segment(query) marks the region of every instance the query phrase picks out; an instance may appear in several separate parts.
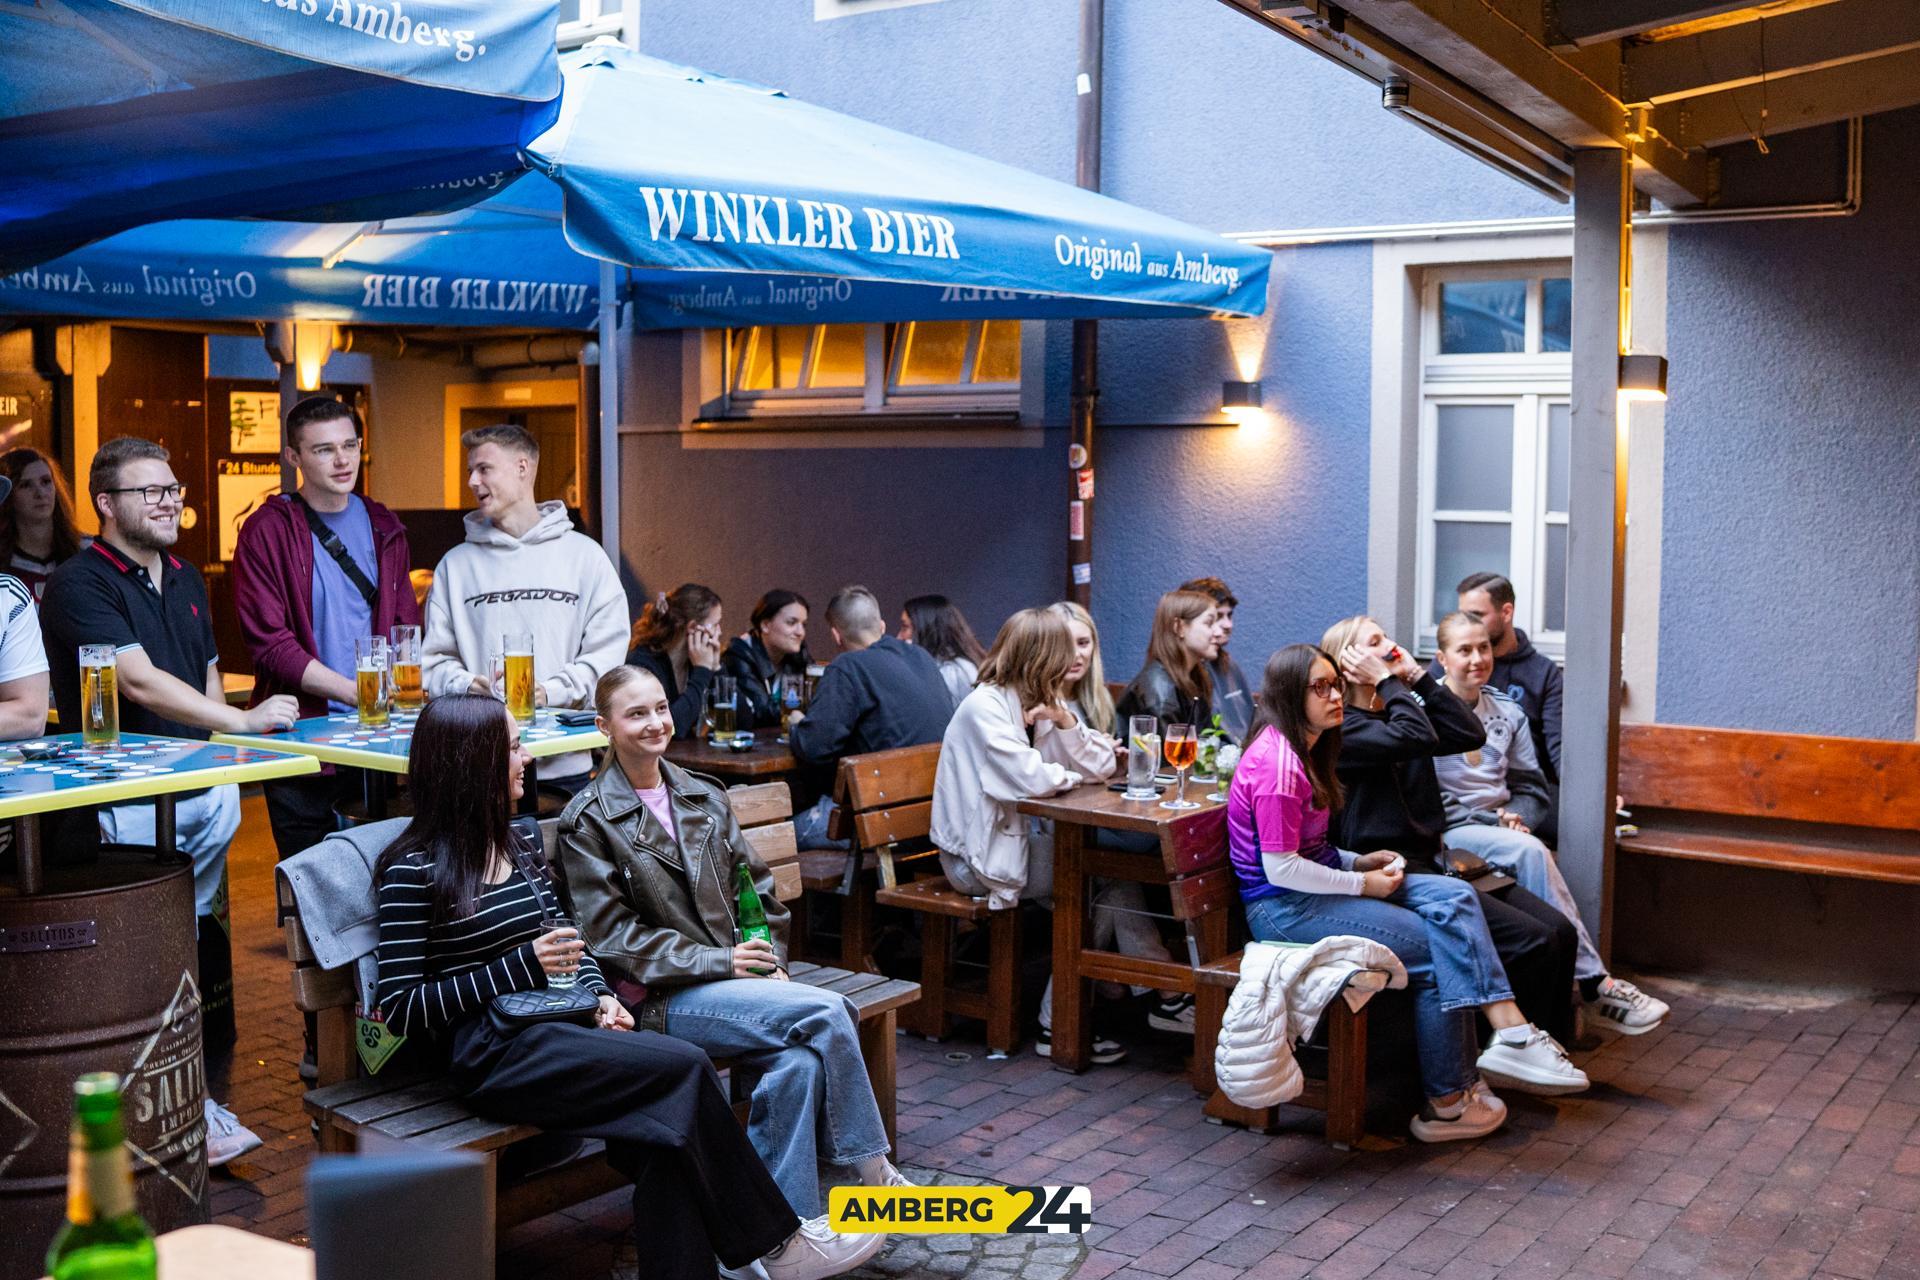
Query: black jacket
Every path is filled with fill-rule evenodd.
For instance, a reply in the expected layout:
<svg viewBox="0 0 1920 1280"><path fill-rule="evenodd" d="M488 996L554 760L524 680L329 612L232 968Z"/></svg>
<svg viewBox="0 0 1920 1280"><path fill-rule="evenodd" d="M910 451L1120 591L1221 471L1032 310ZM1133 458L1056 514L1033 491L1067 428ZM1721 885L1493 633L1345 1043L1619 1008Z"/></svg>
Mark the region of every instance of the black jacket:
<svg viewBox="0 0 1920 1280"><path fill-rule="evenodd" d="M1495 659L1488 685L1512 698L1527 715L1535 752L1548 783L1557 786L1559 780L1562 722L1563 674L1559 663L1536 650L1524 630L1515 627L1516 648L1512 654ZM1437 657L1431 669L1436 678L1443 673Z"/></svg>
<svg viewBox="0 0 1920 1280"><path fill-rule="evenodd" d="M671 659L664 651L636 646L627 656L627 663L651 672L658 678L669 699L675 738L690 738L696 733L714 673L706 668L690 667L686 686L683 690L678 684Z"/></svg>
<svg viewBox="0 0 1920 1280"><path fill-rule="evenodd" d="M1205 694L1190 696L1181 693L1170 674L1157 661L1149 661L1116 702L1116 726L1125 732L1129 716L1152 715L1158 719L1162 728L1170 722L1194 725L1196 733L1212 724L1211 699Z"/></svg>
<svg viewBox="0 0 1920 1280"><path fill-rule="evenodd" d="M1486 744L1484 729L1475 713L1429 674L1423 674L1411 690L1397 678L1389 678L1377 688L1384 708L1376 712L1349 706L1344 715L1337 772L1345 792L1345 803L1334 824L1336 845L1358 854L1386 848L1403 854L1411 863L1430 862L1442 847L1447 823L1433 758L1472 751Z"/></svg>
<svg viewBox="0 0 1920 1280"><path fill-rule="evenodd" d="M936 661L924 650L885 635L866 648L842 653L825 668L806 714L790 735L793 754L806 768L806 780L817 795L831 792L833 769L843 756L941 741L954 707Z"/></svg>
<svg viewBox="0 0 1920 1280"><path fill-rule="evenodd" d="M809 660L805 650L780 663L774 661L757 634L733 638L723 656L722 672L736 679L739 698L739 719L741 728L759 728L779 724L783 716L774 687L775 679L782 674L803 676Z"/></svg>

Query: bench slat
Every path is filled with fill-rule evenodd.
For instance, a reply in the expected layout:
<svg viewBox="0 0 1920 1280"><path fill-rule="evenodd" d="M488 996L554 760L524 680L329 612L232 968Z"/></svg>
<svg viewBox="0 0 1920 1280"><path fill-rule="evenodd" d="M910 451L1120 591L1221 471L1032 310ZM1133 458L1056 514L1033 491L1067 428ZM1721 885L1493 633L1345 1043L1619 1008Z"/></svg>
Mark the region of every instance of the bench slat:
<svg viewBox="0 0 1920 1280"><path fill-rule="evenodd" d="M1920 856L1748 838L1697 831L1664 830L1657 828L1643 828L1637 835L1618 840L1617 847L1623 852L1893 883L1920 884Z"/></svg>
<svg viewBox="0 0 1920 1280"><path fill-rule="evenodd" d="M784 821L792 817L792 798L790 789L784 781L736 786L728 788L727 798L737 820L743 828L752 828L759 825Z"/></svg>
<svg viewBox="0 0 1920 1280"><path fill-rule="evenodd" d="M316 1013L325 1009L349 1007L356 1003L359 993L356 971L351 965L333 969L322 969L310 963L296 967L291 975L295 1004L304 1013Z"/></svg>
<svg viewBox="0 0 1920 1280"><path fill-rule="evenodd" d="M843 760L838 776L839 799L843 808L856 812L887 805L895 805L931 799L940 749L939 742L869 753Z"/></svg>
<svg viewBox="0 0 1920 1280"><path fill-rule="evenodd" d="M890 888L881 888L876 892L875 900L878 905L897 907L913 911L934 913L971 921L985 920L989 913L987 902L956 890L943 876L935 876Z"/></svg>
<svg viewBox="0 0 1920 1280"><path fill-rule="evenodd" d="M404 1088L374 1095L341 1105L329 1108L329 1114L337 1123L350 1128L366 1127L391 1117L446 1101L455 1096L451 1083L443 1077L420 1081Z"/></svg>
<svg viewBox="0 0 1920 1280"><path fill-rule="evenodd" d="M931 823L931 801L918 801L890 807L857 812L853 819L856 843L864 849L902 842L927 839Z"/></svg>
<svg viewBox="0 0 1920 1280"><path fill-rule="evenodd" d="M1620 790L1629 805L1893 830L1920 829L1920 743L1656 724L1622 724L1620 731Z"/></svg>

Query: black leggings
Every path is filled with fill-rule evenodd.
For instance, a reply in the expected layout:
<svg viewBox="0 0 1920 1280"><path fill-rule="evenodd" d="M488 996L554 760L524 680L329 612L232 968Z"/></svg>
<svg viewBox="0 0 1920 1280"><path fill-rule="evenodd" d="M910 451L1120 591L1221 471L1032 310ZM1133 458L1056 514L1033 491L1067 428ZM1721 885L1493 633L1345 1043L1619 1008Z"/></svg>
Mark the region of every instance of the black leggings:
<svg viewBox="0 0 1920 1280"><path fill-rule="evenodd" d="M537 1126L557 1134L605 1139L611 1164L634 1180L634 1233L649 1274L668 1280L712 1280L716 1255L728 1267L740 1267L771 1252L796 1231L800 1222L743 1133L706 1054L684 1041L647 1031L621 1032L556 1023L539 1024L504 1037L482 1016L467 1021L454 1035L451 1069L467 1103L483 1115Z"/></svg>
<svg viewBox="0 0 1920 1280"><path fill-rule="evenodd" d="M1521 1011L1533 1024L1568 1046L1573 1032L1572 995L1578 936L1573 924L1553 906L1516 884L1479 897L1488 928ZM1414 865L1408 868L1409 874L1428 874Z"/></svg>

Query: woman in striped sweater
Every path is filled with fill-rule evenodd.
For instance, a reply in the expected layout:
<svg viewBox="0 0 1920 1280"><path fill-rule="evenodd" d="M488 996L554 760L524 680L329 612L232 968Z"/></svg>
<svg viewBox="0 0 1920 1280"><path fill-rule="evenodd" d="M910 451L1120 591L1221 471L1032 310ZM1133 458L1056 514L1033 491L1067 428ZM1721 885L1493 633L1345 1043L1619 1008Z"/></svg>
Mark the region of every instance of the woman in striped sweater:
<svg viewBox="0 0 1920 1280"><path fill-rule="evenodd" d="M572 1136L605 1139L610 1160L634 1180L635 1234L648 1248L650 1275L708 1279L716 1259L749 1275L756 1260L770 1280L812 1280L851 1269L877 1249L884 1237L847 1237L798 1219L741 1131L707 1057L683 1041L634 1028L574 929L543 929L544 918L559 911L536 834L511 823L527 759L516 724L498 701L480 695L454 695L431 701L415 728L408 771L416 816L382 856L377 871L379 926L377 1001L390 1030L442 1042L449 1048L451 1076L465 1101L479 1113ZM542 988L566 973L600 997L594 1026L549 1021L506 1031L486 1015L496 994ZM638 1275L637 1245L631 1240L616 1254L615 1278Z"/></svg>

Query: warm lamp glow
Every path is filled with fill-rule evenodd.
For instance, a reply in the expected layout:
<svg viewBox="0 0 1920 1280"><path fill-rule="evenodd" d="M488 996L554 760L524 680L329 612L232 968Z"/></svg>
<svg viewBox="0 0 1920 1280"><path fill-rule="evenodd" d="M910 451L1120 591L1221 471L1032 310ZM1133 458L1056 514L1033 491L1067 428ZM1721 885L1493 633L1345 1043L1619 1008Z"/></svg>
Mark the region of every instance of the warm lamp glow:
<svg viewBox="0 0 1920 1280"><path fill-rule="evenodd" d="M293 323L293 361L295 368L297 388L305 393L320 390L323 371L336 343L336 329L331 323Z"/></svg>
<svg viewBox="0 0 1920 1280"><path fill-rule="evenodd" d="M1625 354L1620 357L1618 379L1618 398L1621 403L1640 401L1666 401L1668 362L1664 356L1645 354Z"/></svg>

